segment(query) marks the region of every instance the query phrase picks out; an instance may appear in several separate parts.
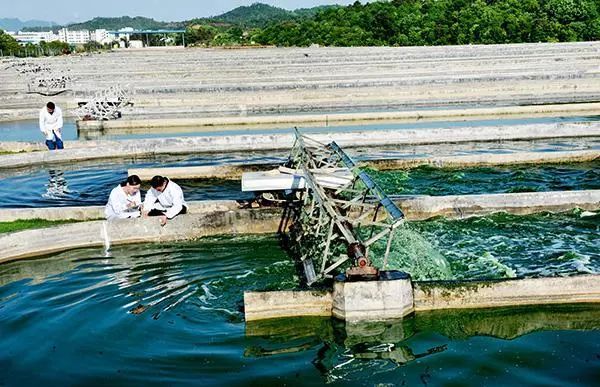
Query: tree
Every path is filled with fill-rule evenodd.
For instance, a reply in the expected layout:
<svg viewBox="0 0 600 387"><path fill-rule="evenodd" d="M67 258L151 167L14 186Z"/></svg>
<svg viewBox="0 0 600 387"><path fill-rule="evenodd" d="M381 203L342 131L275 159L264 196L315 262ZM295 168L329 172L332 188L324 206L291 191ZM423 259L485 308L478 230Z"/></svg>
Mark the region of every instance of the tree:
<svg viewBox="0 0 600 387"><path fill-rule="evenodd" d="M14 54L20 51L21 47L17 41L11 36L7 34L2 30L0 30L0 51L1 49L4 55Z"/></svg>

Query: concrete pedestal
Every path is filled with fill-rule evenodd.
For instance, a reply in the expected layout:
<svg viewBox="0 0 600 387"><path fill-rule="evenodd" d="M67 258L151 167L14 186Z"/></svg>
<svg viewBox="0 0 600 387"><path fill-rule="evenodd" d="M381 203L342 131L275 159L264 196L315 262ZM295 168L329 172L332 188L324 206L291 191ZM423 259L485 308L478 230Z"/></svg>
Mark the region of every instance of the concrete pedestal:
<svg viewBox="0 0 600 387"><path fill-rule="evenodd" d="M413 291L411 281L408 275L391 276L392 279L382 279L374 281L346 282L342 280L335 282L333 293L333 306L332 313L334 317L351 322L368 320L373 321L402 318L414 311Z"/></svg>

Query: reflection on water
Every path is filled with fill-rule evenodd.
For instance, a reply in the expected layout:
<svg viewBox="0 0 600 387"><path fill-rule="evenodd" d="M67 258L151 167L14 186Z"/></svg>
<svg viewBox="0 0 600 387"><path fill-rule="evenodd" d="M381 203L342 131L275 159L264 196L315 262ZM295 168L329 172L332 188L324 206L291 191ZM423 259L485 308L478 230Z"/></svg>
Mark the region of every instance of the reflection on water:
<svg viewBox="0 0 600 387"><path fill-rule="evenodd" d="M56 199L62 199L72 193L68 186L66 179L65 179L63 171L59 170L54 170L50 169L52 170L48 170L49 176L46 192L41 197L49 200Z"/></svg>
<svg viewBox="0 0 600 387"><path fill-rule="evenodd" d="M337 320L318 318L275 320L244 324L242 310L243 291L293 289L298 283L293 264L279 247L276 237L243 236L234 238L210 238L199 242L126 246L112 246L112 257L105 257L103 249L81 249L41 259L0 264L0 385L31 385L40 383L56 385L199 385L232 386L241 385L321 385L327 383L352 386L382 384L402 385L441 384L479 385L597 383L600 360L600 306L568 306L426 313L395 322L347 325Z"/></svg>
<svg viewBox="0 0 600 387"><path fill-rule="evenodd" d="M564 305L520 307L476 310L456 310L420 312L403 320L381 322L347 323L333 319L318 317L294 318L246 322L246 336L259 339L257 344L246 348L244 355L248 357L274 356L317 349L316 356L311 362L322 373L328 382L351 379L369 369L379 372L388 371L429 356L435 356L452 349L453 341L463 341L473 337L484 336L507 340L513 340L533 332L573 330L582 331L600 331L600 305L586 305ZM433 335L442 335L435 345L425 345L417 339Z"/></svg>

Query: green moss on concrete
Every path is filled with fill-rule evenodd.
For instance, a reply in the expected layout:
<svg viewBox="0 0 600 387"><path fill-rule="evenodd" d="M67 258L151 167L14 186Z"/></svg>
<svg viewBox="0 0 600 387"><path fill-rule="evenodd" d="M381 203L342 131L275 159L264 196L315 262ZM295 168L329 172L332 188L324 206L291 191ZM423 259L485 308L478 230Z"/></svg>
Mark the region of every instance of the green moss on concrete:
<svg viewBox="0 0 600 387"><path fill-rule="evenodd" d="M40 219L30 219L28 220L19 220L11 222L0 222L0 234L32 229L46 228L63 224L79 222L75 220L69 220L51 221Z"/></svg>
<svg viewBox="0 0 600 387"><path fill-rule="evenodd" d="M483 288L487 288L506 280L477 280L473 281L419 281L415 283L427 296L431 296L433 290L442 290L441 297L448 298L454 295L459 295L463 296L467 293L474 293Z"/></svg>

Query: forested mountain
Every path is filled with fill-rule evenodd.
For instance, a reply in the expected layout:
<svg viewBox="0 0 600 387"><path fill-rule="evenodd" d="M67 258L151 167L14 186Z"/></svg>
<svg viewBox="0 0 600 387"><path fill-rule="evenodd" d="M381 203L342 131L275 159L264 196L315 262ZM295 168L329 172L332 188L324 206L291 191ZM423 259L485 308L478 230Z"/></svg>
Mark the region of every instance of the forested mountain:
<svg viewBox="0 0 600 387"><path fill-rule="evenodd" d="M223 14L211 17L197 18L188 21L168 22L159 21L149 18L140 16L132 17L127 16L119 17L97 17L84 22L65 25L71 30L91 30L100 29L115 30L126 27L131 27L135 29L179 29L189 25L203 24L208 25L234 25L244 28L263 27L270 23L292 20L298 20L315 16L321 10L340 7L338 6L322 6L291 11L260 3L256 3L249 6L241 6ZM48 28L50 23L30 21L24 27L28 30L35 30L38 25ZM63 27L52 23L53 29L58 29ZM0 23L4 20L19 20L17 19L0 19Z"/></svg>
<svg viewBox="0 0 600 387"><path fill-rule="evenodd" d="M8 31L18 31L24 29L22 28L27 28L41 26L45 27L46 29L51 26L57 26L57 24L53 22L48 21L36 20L32 20L22 21L17 18L0 18L0 29Z"/></svg>
<svg viewBox="0 0 600 387"><path fill-rule="evenodd" d="M340 6L320 6L312 8L299 9L291 11L260 3L255 3L249 6L242 6L234 9L221 15L209 18L194 19L194 22L199 23L206 22L234 24L243 27L263 27L270 23L292 20L298 20L304 18L309 18L314 16L320 11L332 8L337 8Z"/></svg>
<svg viewBox="0 0 600 387"><path fill-rule="evenodd" d="M378 45L397 46L514 43L525 42L546 42L600 40L600 0L392 0L363 3L357 1L351 6L327 6L291 11L259 3L248 6L243 6L214 17L193 19L180 22L162 22L143 17L96 18L83 23L68 25L72 29L93 29L101 28L112 30L127 27L138 29L186 29L186 43L192 45L214 46L259 44L285 46L307 46L313 44L329 46L369 46Z"/></svg>
<svg viewBox="0 0 600 387"><path fill-rule="evenodd" d="M74 30L80 30L84 29L91 30L99 29L116 30L126 27L131 27L135 29L140 29L144 30L149 29L172 29L183 28L186 23L184 22L165 22L157 21L153 19L139 16L133 17L124 16L122 17L113 18L103 17L98 17L85 22L67 25L68 28Z"/></svg>
<svg viewBox="0 0 600 387"><path fill-rule="evenodd" d="M271 24L254 37L259 43L286 46L306 46L314 43L328 46L411 45L441 45L576 41L600 39L600 0L395 0L362 4L357 1L351 6L325 10L308 19Z"/></svg>

